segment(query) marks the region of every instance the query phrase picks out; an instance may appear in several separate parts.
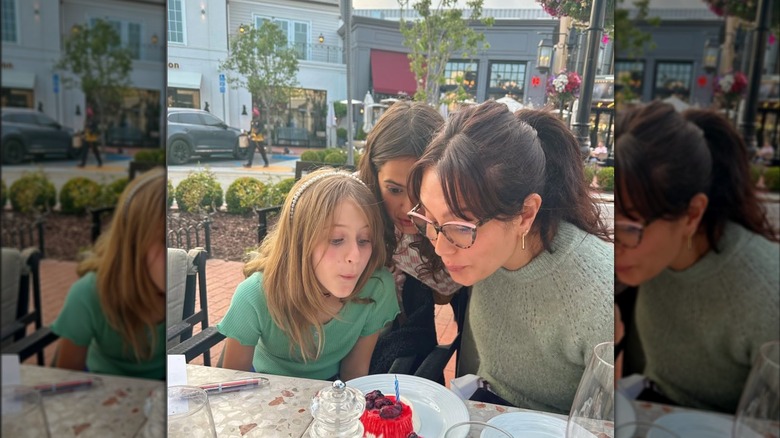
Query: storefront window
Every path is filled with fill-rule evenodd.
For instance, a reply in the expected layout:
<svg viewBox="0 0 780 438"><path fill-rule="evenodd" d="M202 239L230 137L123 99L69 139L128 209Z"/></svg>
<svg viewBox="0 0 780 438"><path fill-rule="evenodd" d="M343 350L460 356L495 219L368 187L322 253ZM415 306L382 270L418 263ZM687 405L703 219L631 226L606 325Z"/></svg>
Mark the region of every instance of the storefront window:
<svg viewBox="0 0 780 438"><path fill-rule="evenodd" d="M693 73L693 66L692 62L659 62L656 64L654 94L653 98L663 99L674 96L683 101L688 102L690 98Z"/></svg>
<svg viewBox="0 0 780 438"><path fill-rule="evenodd" d="M456 89L459 81L462 81L465 90L470 95L473 100L476 96L478 78L477 67L477 62L461 61L450 61L446 64L444 73L445 83L441 88L443 92L450 92Z"/></svg>
<svg viewBox="0 0 780 438"><path fill-rule="evenodd" d="M106 137L106 144L110 146L120 146L153 147L160 146L160 90L130 89L125 93L117 112L109 111L110 116L105 120L107 126ZM87 104L95 108L95 104L88 99Z"/></svg>
<svg viewBox="0 0 780 438"><path fill-rule="evenodd" d="M487 99L499 99L505 96L508 96L522 103L523 98L523 86L525 82L526 64L519 62L490 62L490 81L488 85L487 95Z"/></svg>
<svg viewBox="0 0 780 438"><path fill-rule="evenodd" d="M29 89L7 88L2 88L2 93L1 97L2 103L0 106L5 107L12 107L33 108L33 90Z"/></svg>
<svg viewBox="0 0 780 438"><path fill-rule="evenodd" d="M167 90L167 105L168 107L200 109L200 90L168 87Z"/></svg>
<svg viewBox="0 0 780 438"><path fill-rule="evenodd" d="M640 99L642 94L643 79L644 73L644 62L640 61L624 61L619 60L615 62L615 74L616 78L615 87L616 93L626 96L629 100Z"/></svg>
<svg viewBox="0 0 780 438"><path fill-rule="evenodd" d="M253 99L253 105L261 109L261 114L270 130L275 131L274 136L275 145L279 140L282 145L286 142L293 142L297 145L306 144L310 146L325 146L326 139L327 91L307 89L294 89L291 93L288 103L274 108L263 110L257 99ZM289 138L279 138L275 136L280 132L279 128L295 128L294 130L288 129L283 130ZM304 130L307 139L302 141Z"/></svg>

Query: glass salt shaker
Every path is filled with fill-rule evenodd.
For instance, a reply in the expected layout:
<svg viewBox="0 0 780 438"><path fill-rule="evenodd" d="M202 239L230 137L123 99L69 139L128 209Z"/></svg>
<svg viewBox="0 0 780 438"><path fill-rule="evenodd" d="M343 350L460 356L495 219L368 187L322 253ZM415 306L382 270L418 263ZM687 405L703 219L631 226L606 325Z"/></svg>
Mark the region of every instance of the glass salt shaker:
<svg viewBox="0 0 780 438"><path fill-rule="evenodd" d="M332 385L321 390L313 399L311 405L311 412L314 419L310 431L310 438L362 438L365 429L359 420L365 408L365 398L361 391L347 386L343 381L336 380Z"/></svg>

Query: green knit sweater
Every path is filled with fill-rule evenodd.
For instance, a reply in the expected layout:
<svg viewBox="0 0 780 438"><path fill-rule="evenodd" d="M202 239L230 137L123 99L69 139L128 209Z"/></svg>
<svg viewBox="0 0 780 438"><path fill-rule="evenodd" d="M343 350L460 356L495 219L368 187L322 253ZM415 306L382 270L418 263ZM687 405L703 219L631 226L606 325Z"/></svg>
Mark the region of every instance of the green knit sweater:
<svg viewBox="0 0 780 438"><path fill-rule="evenodd" d="M614 280L613 246L567 223L562 223L552 243L553 253L544 251L525 266L515 271L500 269L489 277L474 285L470 299L461 355L461 367L466 373L474 372L488 381L496 393L518 407L551 412L568 414L579 382L595 345L614 339L613 308Z"/></svg>
<svg viewBox="0 0 780 438"><path fill-rule="evenodd" d="M720 254L711 251L688 269L677 272L667 269L658 276L640 287L636 303L635 320L646 362L643 374L655 382L669 398L682 405L702 409L734 413L753 361L763 343L777 338L780 331L780 246L733 223L729 223L719 244Z"/></svg>

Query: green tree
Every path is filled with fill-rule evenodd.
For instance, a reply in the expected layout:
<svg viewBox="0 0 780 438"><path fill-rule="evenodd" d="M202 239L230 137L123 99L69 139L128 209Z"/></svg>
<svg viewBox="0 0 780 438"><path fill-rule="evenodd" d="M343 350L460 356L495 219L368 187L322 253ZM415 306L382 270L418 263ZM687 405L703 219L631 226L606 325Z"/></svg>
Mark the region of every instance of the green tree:
<svg viewBox="0 0 780 438"><path fill-rule="evenodd" d="M414 96L415 100L427 102L437 107L440 100L440 86L445 83L444 71L447 63L453 55L466 59L475 55L480 48L489 48L484 35L470 27L470 23L479 22L486 26L492 26L494 19L490 17L482 18L483 0L470 0L466 2L469 13L468 20L463 18L463 10L458 9L458 0L442 0L434 7L431 0L419 0L410 5L410 0L398 0L402 13L400 24L400 30L404 38L403 44L410 49L410 67L415 76L418 86ZM456 78L456 88L453 100L463 100L467 95L464 86L464 77ZM411 8L421 18L413 20L406 20L403 15Z"/></svg>
<svg viewBox="0 0 780 438"><path fill-rule="evenodd" d="M118 116L124 94L130 85L129 75L132 69L132 55L128 48L122 47L120 35L110 23L101 19L96 19L92 26L84 25L73 25L70 35L65 38L62 56L55 64L54 69L69 72L73 76L63 76L63 85L67 87L79 87L84 94L88 103L93 105L94 114L101 133L101 144L105 144L105 134L108 123Z"/></svg>
<svg viewBox="0 0 780 438"><path fill-rule="evenodd" d="M297 51L288 45L287 38L280 28L269 20L264 20L259 28L243 24L239 26L239 32L229 39L230 54L227 59L220 64L220 69L233 73L227 75L227 80L235 88L242 87L248 90L259 107L266 110L261 112L266 118L269 110L287 104L291 89L297 85L296 77L298 69Z"/></svg>

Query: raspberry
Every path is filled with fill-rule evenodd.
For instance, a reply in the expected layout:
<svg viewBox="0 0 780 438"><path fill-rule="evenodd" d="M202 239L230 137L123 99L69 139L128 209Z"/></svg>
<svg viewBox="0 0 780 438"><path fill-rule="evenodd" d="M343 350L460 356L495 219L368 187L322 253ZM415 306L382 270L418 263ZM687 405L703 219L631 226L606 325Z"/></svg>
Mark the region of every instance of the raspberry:
<svg viewBox="0 0 780 438"><path fill-rule="evenodd" d="M389 404L391 405L383 406L380 410L380 417L386 419L390 419L395 418L401 415L402 409L400 405Z"/></svg>
<svg viewBox="0 0 780 438"><path fill-rule="evenodd" d="M368 400L367 398L365 409L370 410L374 409L374 400Z"/></svg>
<svg viewBox="0 0 780 438"><path fill-rule="evenodd" d="M366 400L375 400L375 399L384 397L384 395L379 390L375 390L365 395Z"/></svg>
<svg viewBox="0 0 780 438"><path fill-rule="evenodd" d="M380 409L385 406L388 406L393 405L393 402L387 398L383 397L381 398L377 398L374 402L374 409Z"/></svg>

